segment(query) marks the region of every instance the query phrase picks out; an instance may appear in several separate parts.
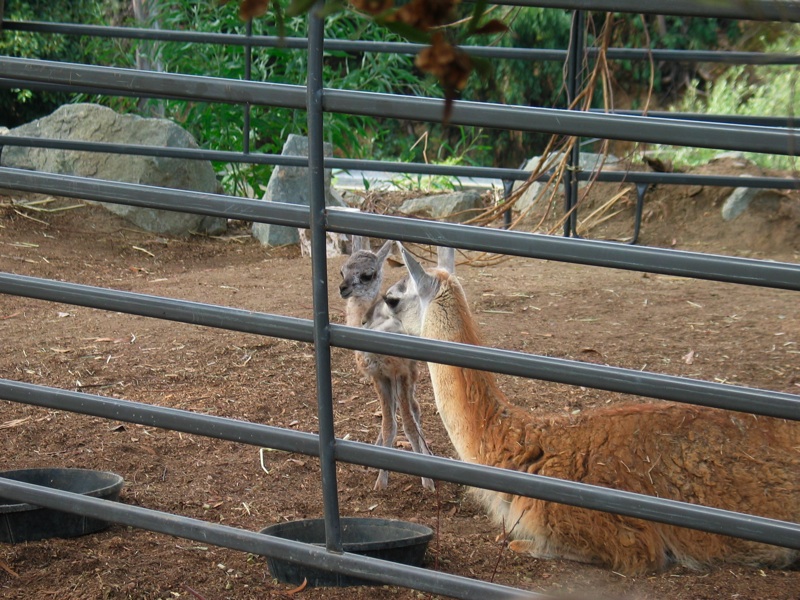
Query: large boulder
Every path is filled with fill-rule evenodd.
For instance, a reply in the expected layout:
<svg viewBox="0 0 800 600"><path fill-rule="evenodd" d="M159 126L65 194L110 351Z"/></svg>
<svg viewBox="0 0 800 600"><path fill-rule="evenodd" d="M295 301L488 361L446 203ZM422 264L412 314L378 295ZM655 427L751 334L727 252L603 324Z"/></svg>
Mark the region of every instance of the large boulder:
<svg viewBox="0 0 800 600"><path fill-rule="evenodd" d="M278 202L310 206L310 193L308 167L279 166L273 170L263 198L265 201ZM297 229L288 227L262 223L253 223L252 235L264 245L271 246L279 246L299 243L300 239ZM290 134L282 150L282 155L297 156L308 156L308 138L300 135ZM324 169L325 206L342 207L346 205L339 195L331 187L331 169ZM328 143L324 143L324 156L332 156L332 146Z"/></svg>
<svg viewBox="0 0 800 600"><path fill-rule="evenodd" d="M213 168L210 161L12 146L4 146L0 160L3 166L107 180L213 193L217 193L219 188ZM121 114L100 105L84 103L63 106L50 115L11 130L10 135L66 140L73 140L181 148L198 148L197 143L187 131L169 120ZM183 235L193 232L218 234L226 228L227 221L223 218L107 203L102 203L107 209L143 229L160 234Z"/></svg>
<svg viewBox="0 0 800 600"><path fill-rule="evenodd" d="M481 192L474 190L462 191L410 199L403 202L398 210L401 214L454 222L465 222L481 213L484 209Z"/></svg>

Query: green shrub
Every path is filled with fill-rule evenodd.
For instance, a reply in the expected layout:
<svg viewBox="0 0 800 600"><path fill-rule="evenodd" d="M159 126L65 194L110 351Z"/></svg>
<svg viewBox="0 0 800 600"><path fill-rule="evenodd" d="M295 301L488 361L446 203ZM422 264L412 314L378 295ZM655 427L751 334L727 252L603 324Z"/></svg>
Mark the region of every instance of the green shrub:
<svg viewBox="0 0 800 600"><path fill-rule="evenodd" d="M24 58L36 58L49 60L84 61L89 55L86 48L82 46L79 39L69 36L30 33L20 31L4 30L0 36L0 55ZM30 20L72 22L83 23L99 20L100 5L96 0L78 0L62 3L45 0L5 0L4 19L10 21ZM69 95L60 93L44 92L36 92L22 88L0 88L0 125L14 127L49 113L62 104L68 101Z"/></svg>
<svg viewBox="0 0 800 600"><path fill-rule="evenodd" d="M166 72L240 79L244 78L245 50L239 46L138 41L93 40L95 61L105 65L134 67L136 50L146 54ZM365 91L430 95L434 82L420 80L414 72L412 56L388 54L327 51L324 56L323 75L326 87ZM119 111L158 114L174 120L189 130L203 147L216 150L241 151L243 147L243 107L238 105L210 104L170 100L155 100L137 104L137 99L95 97L91 99L104 103ZM399 124L375 118L325 113L324 128L327 139L339 153L352 158L386 158L413 144L414 137L398 136ZM162 0L158 5L157 25L162 29L245 34L246 24L239 19L237 3L195 2L191 0ZM307 134L306 113L286 108L252 106L250 122L250 147L253 152L280 153L288 133ZM304 50L253 47L251 80L275 83L305 85L307 72L307 54ZM353 11L338 11L325 18L326 37L338 39L370 39L382 41L402 41L399 37ZM272 168L264 165L217 165L226 190L235 193L259 193L259 186L266 184ZM277 36L282 31L269 14L252 22L253 35ZM285 19L282 32L288 37L304 37L308 34L305 17ZM129 23L133 26L155 26L151 24Z"/></svg>
<svg viewBox="0 0 800 600"><path fill-rule="evenodd" d="M681 101L671 108L675 111L726 115L791 117L796 119L800 101L800 75L796 66L737 66L729 68L702 92L696 80ZM701 148L658 146L655 151L661 156L671 158L675 165L694 166L704 164L719 154L719 150ZM798 156L787 156L746 153L748 159L765 168L794 170L798 168ZM800 54L800 27L796 27L782 38L766 47L766 52Z"/></svg>

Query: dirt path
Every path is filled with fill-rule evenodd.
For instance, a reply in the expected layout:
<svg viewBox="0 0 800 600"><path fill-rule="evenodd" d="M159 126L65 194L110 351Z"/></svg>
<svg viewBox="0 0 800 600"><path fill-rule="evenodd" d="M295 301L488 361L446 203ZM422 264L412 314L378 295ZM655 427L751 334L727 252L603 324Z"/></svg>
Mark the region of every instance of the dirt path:
<svg viewBox="0 0 800 600"><path fill-rule="evenodd" d="M800 303L793 293L540 261L510 260L488 268L458 267L488 344L529 352L800 394ZM0 295L1 377L316 432L313 348L300 343ZM305 456L268 451L269 474L260 469L258 449L199 437L0 401L0 445L6 469L64 466L111 470L124 476L123 502L255 530L275 522L322 515L317 461ZM0 217L0 270L306 318L311 318L310 262L287 249L268 252L247 238L174 240L136 232L93 206L49 215L17 212L7 205ZM724 598L798 599L800 572L726 567L700 573L679 569L635 579L566 561L542 561L510 553L495 539L498 533L462 487L441 482L435 495L423 491L417 478L393 474L387 492L373 492L374 471L344 464L337 473L344 515L398 518L426 523L437 531L426 562L430 568L541 591L591 590L593 596L716 600ZM290 587L272 582L263 558L115 525L106 532L82 538L0 546L0 599L191 598L221 599L282 598ZM657 196L645 221L644 242L741 253L798 262L797 248L736 234L683 242L697 223L681 200ZM333 349L336 435L369 442L375 439L380 419L374 393L355 373L351 352ZM619 394L502 376L501 383L514 402L538 413L579 411L622 400ZM402 588L305 589L293 598L430 598ZM425 429L435 454L454 456L436 412L426 374L420 387ZM342 302L335 294L341 258L329 261L333 320L343 322ZM399 268L387 277L390 282L402 276Z"/></svg>

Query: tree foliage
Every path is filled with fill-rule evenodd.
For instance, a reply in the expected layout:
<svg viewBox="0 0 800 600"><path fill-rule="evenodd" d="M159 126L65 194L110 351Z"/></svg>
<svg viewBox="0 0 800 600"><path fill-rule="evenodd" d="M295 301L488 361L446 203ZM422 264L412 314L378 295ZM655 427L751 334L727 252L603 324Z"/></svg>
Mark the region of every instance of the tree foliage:
<svg viewBox="0 0 800 600"><path fill-rule="evenodd" d="M797 67L785 66L734 66L729 68L711 82L705 82L694 79L686 92L671 109L676 111L726 115L769 116L796 119L800 102L800 74ZM714 149L682 147L656 146L656 152L663 158L670 159L676 166L694 166L706 163L720 153ZM745 153L746 157L762 167L797 171L800 166L797 156L777 156L753 153ZM786 30L785 34L765 47L768 52L800 54L800 26L794 25Z"/></svg>
<svg viewBox="0 0 800 600"><path fill-rule="evenodd" d="M5 29L0 36L0 54L14 57L83 62L90 59L87 48L81 44L79 39L69 36L36 34ZM83 23L97 22L101 18L102 4L96 0L74 0L70 2L53 2L49 0L5 0L4 20L13 21L32 20ZM28 89L16 88L0 88L0 114L4 116L2 125L12 127L34 119L50 112L60 105L68 101L69 96L65 94L42 92L35 93Z"/></svg>
<svg viewBox="0 0 800 600"><path fill-rule="evenodd" d="M326 50L323 64L325 86L333 88L438 97L460 94L465 99L508 104L564 108L567 104L564 82L565 65L558 61L497 60L486 70L486 61L464 56L459 44L476 43L522 48L567 49L570 38L571 11L530 7L489 6L484 1L466 5L450 0L395 2L388 0L357 0L349 3L328 0L324 22L326 38L381 41L420 41L430 45L418 55ZM507 131L487 133L479 129L325 113L324 131L338 155L357 158L484 164L511 167L543 149L548 136ZM248 7L253 35L306 37L309 0L247 0L243 3L184 0L149 0L154 9L143 23L135 19L128 0L76 0L69 3L7 0L6 19L108 24L202 32L244 34L248 26L240 12ZM241 46L85 38L6 31L0 41L0 51L8 55L134 68L140 63L169 72L242 79L245 72L245 49ZM734 49L747 41L749 50L760 48L737 21L614 14L609 43L615 47ZM123 111L167 116L186 127L204 148L239 151L245 146L242 106L168 100L138 101L129 97L84 97ZM594 84L591 106L611 106L613 91L623 89L633 105L653 91L662 99L676 97L689 82L696 95L702 96L712 73L695 65L643 61L610 61ZM278 107L252 106L250 112L249 148L254 152L279 153L288 133L306 134L305 113ZM307 52L283 47L252 47L252 80L304 85L307 71ZM47 113L72 97L19 90L0 90L0 104L11 126ZM258 185L268 179L270 167L217 165L229 191L258 193ZM609 24L605 13L587 13L586 46L601 43L601 30ZM581 75L586 81L596 62L589 58Z"/></svg>
<svg viewBox="0 0 800 600"><path fill-rule="evenodd" d="M243 79L245 72L245 50L242 46L136 41L108 43L99 40L93 54L95 63L134 68L136 51L150 53L150 64L158 64L167 72L237 79ZM399 54L326 51L323 66L326 86L363 91L424 95L433 94L433 82L420 77L413 67L413 57ZM202 146L215 149L239 151L244 147L243 110L241 106L166 100L158 100L137 109L162 114L188 128ZM324 129L330 143L344 156L360 158L382 158L399 150L398 124L388 126L380 120L368 117L326 114ZM238 34L246 34L247 24L241 20L237 6L187 0L161 0L152 22L137 25L174 30ZM250 149L258 152L279 153L288 133L306 134L306 113L285 108L252 106L250 110ZM305 85L307 71L307 55L306 51L282 47L252 47L251 80ZM354 11L341 11L329 15L325 21L325 37L350 40L405 41L400 37ZM272 19L267 16L252 21L252 35L302 37L308 35L305 16ZM241 192L237 185L247 182L251 189L268 179L270 168L265 166L240 166L231 171L227 165L217 165L224 173L226 188ZM95 98L121 111L135 111L135 100L123 98Z"/></svg>

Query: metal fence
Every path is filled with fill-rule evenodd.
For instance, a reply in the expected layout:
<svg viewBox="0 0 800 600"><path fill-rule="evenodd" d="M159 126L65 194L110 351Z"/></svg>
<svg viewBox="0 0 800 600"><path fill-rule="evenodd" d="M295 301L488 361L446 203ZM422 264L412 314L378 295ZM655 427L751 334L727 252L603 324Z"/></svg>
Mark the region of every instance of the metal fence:
<svg viewBox="0 0 800 600"><path fill-rule="evenodd" d="M241 198L0 168L0 187L33 192L305 228L311 232L314 320L308 320L0 272L0 292L193 324L315 343L319 435L4 379L0 381L0 398L14 401L316 456L320 459L327 541L325 549L151 510L0 479L0 496L258 554L275 556L381 582L459 598L518 598L521 590L342 552L336 471L337 461L389 469L800 549L800 525L683 503L356 443L336 438L333 421L330 347L367 350L545 380L796 420L800 420L800 396L496 349L469 347L330 324L324 235L330 231L604 267L683 276L800 292L800 265L642 247L573 238L540 235L359 213L325 211L323 169L378 169L386 171L523 180L530 174L517 169L451 167L327 158L323 157L322 113L333 112L435 122L442 117L443 101L324 88L322 60L324 48L350 49L367 43L324 40L321 19L311 16L307 39L282 42L309 54L307 87L0 57L0 86L285 107L308 111L309 158L201 150L185 150L5 137L2 144L310 167L311 209ZM611 114L516 106L500 106L458 101L450 118L453 124L789 155L797 151L797 134L789 120L742 122L710 116ZM584 9L800 21L800 3L765 0L721 4L678 1L652 8L633 1L534 0L503 3L576 10L576 23ZM266 46L279 42L272 38L31 23L3 22L5 29ZM574 180L626 181L642 185L661 183L733 185L730 178L656 173L576 173ZM797 65L799 57L667 52L665 58ZM474 49L489 57L558 60L594 50L577 46L568 51ZM799 188L800 179L735 178L735 186ZM366 48L372 51L413 52L418 47L408 44ZM646 51L615 50L621 56Z"/></svg>

